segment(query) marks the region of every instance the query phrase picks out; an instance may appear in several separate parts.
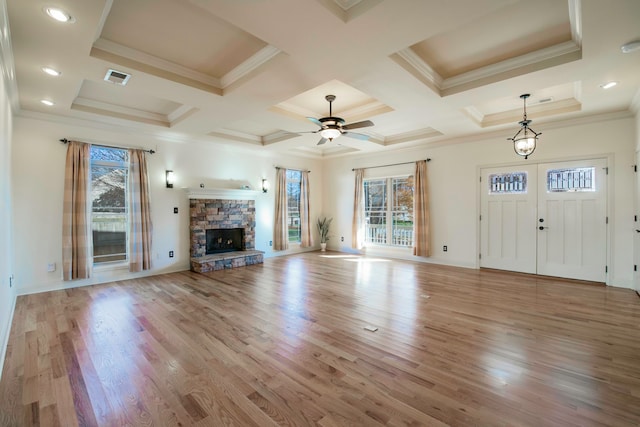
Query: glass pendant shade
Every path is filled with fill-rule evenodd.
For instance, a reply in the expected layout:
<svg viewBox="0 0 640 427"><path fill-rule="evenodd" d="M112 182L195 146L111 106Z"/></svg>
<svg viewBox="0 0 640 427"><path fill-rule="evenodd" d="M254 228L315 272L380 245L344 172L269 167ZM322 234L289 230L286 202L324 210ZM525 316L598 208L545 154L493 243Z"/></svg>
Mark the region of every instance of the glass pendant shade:
<svg viewBox="0 0 640 427"><path fill-rule="evenodd" d="M339 129L331 128L327 128L320 131L320 135L324 138L329 140L333 140L341 135L341 133Z"/></svg>
<svg viewBox="0 0 640 427"><path fill-rule="evenodd" d="M532 154L535 150L536 146L536 138L533 136L529 136L525 135L522 137L514 140L514 149L517 154L521 156L528 156Z"/></svg>

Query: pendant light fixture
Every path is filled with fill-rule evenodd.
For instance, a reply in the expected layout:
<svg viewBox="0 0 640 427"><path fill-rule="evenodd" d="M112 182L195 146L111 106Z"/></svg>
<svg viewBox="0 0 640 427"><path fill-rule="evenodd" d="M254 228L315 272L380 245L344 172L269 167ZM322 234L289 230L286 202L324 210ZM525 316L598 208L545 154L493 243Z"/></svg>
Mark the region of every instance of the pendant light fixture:
<svg viewBox="0 0 640 427"><path fill-rule="evenodd" d="M526 100L531 94L523 94L519 97L524 101L524 109L523 120L519 122L521 127L513 138L508 138L508 140L512 141L514 145L514 150L518 155L523 156L526 160L535 150L538 137L542 133L537 133L528 126L532 121L527 119L526 106Z"/></svg>

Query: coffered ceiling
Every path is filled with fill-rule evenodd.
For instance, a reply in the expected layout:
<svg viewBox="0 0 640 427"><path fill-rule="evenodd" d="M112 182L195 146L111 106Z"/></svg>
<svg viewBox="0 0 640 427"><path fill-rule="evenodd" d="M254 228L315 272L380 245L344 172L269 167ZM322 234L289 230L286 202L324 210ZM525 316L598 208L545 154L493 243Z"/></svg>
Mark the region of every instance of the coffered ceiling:
<svg viewBox="0 0 640 427"><path fill-rule="evenodd" d="M504 139L512 135L522 117L521 93L531 93L527 107L536 128L541 124L597 114L635 111L640 101L640 50L623 54L620 45L640 39L640 3L636 0L448 0L55 0L2 0L2 70L13 85L12 102L17 114L108 126L177 141L192 140L257 147L315 157L328 157L449 141L486 132L504 132ZM370 119L375 125L357 130L369 140L340 137L319 146L318 126L308 119L329 116L328 94L336 95L332 113L350 123ZM73 22L63 23L52 20L44 11L53 5L71 14ZM125 86L104 80L109 70L115 70L115 81L123 74L131 75ZM56 77L43 73L42 67L51 67L63 73ZM613 80L619 85L605 91L600 85ZM42 99L53 101L52 107L41 104Z"/></svg>

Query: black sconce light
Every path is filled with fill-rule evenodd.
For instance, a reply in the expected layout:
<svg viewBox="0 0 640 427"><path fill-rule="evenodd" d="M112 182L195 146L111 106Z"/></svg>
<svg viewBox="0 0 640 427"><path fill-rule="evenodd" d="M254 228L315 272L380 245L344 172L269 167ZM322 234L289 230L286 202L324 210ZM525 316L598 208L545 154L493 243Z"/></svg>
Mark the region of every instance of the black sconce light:
<svg viewBox="0 0 640 427"><path fill-rule="evenodd" d="M267 179L262 179L262 189L263 193L267 193L268 189L268 183Z"/></svg>
<svg viewBox="0 0 640 427"><path fill-rule="evenodd" d="M173 171L169 170L167 170L166 173L166 187L169 188L173 188L173 187L175 180L175 175Z"/></svg>

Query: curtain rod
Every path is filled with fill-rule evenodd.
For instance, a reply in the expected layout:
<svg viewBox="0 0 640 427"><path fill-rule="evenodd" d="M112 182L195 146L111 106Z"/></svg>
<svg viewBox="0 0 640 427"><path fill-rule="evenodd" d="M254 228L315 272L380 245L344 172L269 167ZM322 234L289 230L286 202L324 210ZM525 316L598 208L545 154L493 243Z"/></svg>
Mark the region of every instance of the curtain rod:
<svg viewBox="0 0 640 427"><path fill-rule="evenodd" d="M287 168L279 166L275 166L276 169L285 169L296 170L302 172L306 172L310 173L312 171L308 170L304 170L292 168Z"/></svg>
<svg viewBox="0 0 640 427"><path fill-rule="evenodd" d="M102 147L112 148L129 149L134 149L130 147L125 147L113 145L99 144L93 144L93 143L90 145L94 145ZM157 151L150 149L140 149L143 151L152 154L153 154ZM58 140L64 144L66 144L71 141L65 138Z"/></svg>
<svg viewBox="0 0 640 427"><path fill-rule="evenodd" d="M368 169L377 168L394 166L399 165L415 163L414 161L409 161L411 162L404 162L392 164L381 165L368 167L358 168L359 169ZM428 158L427 157L426 162L430 162L432 158ZM352 171L355 171L356 169L357 168L353 168Z"/></svg>

